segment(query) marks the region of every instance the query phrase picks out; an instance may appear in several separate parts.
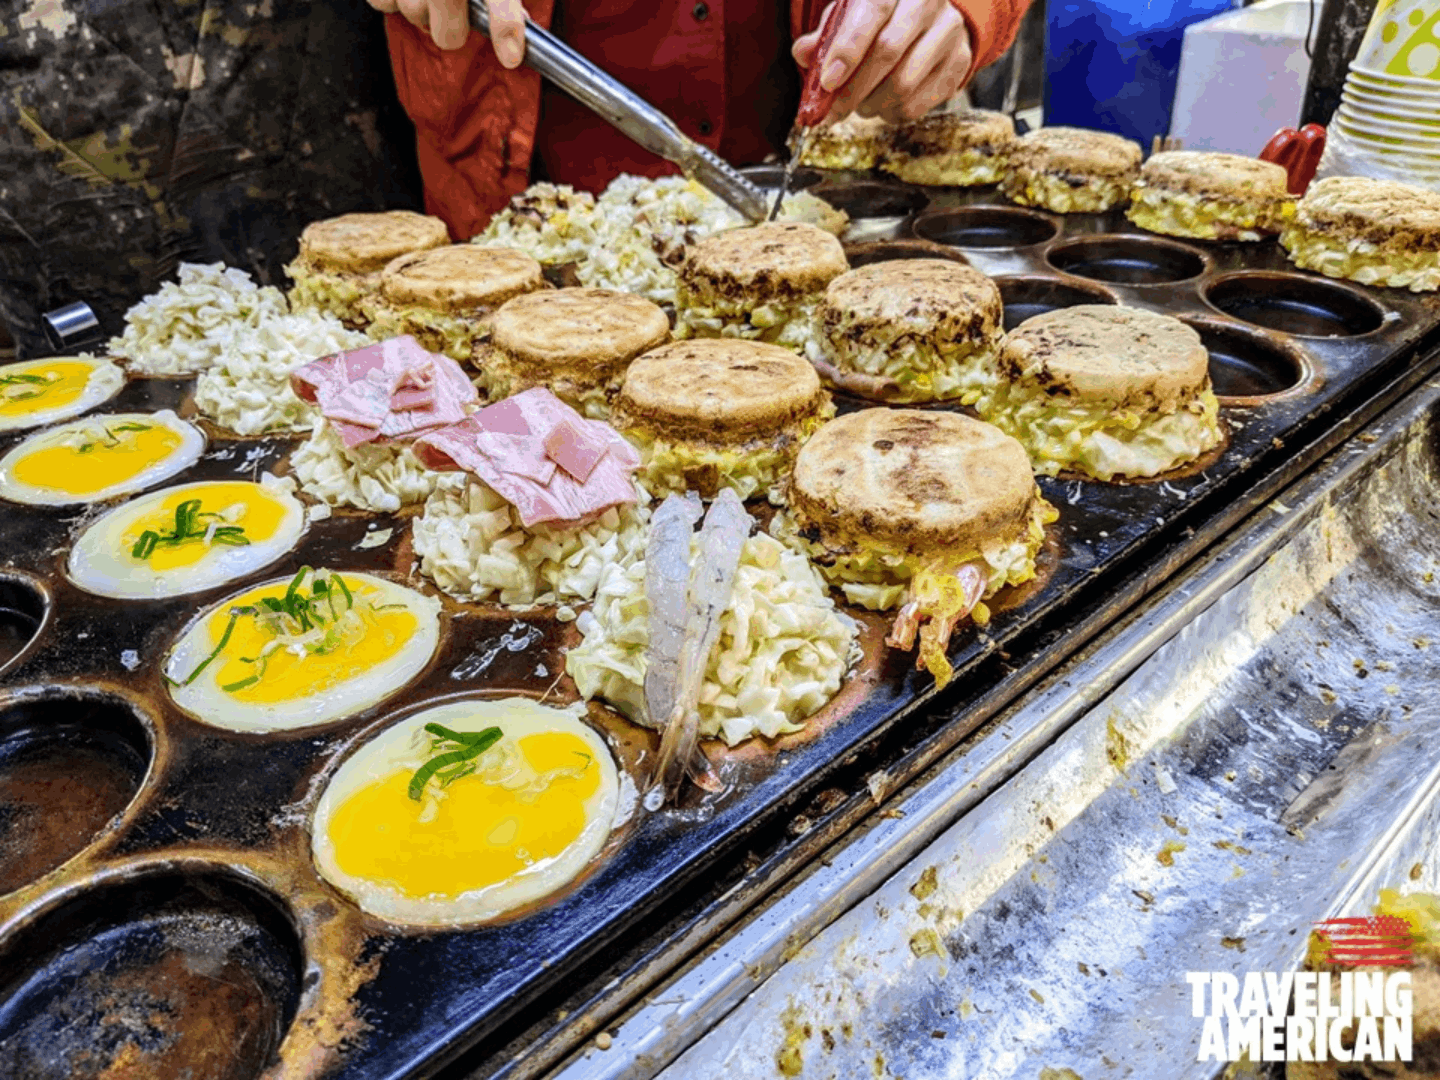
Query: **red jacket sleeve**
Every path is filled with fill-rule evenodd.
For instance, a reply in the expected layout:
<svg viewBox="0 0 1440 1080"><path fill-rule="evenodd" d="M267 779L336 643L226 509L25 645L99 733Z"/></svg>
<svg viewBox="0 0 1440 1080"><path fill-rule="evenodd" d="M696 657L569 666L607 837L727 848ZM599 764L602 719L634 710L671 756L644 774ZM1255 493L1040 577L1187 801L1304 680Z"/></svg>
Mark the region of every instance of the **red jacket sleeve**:
<svg viewBox="0 0 1440 1080"><path fill-rule="evenodd" d="M974 59L970 74L998 60L1014 41L1031 0L950 0L965 20L970 37L970 46ZM814 31L829 0L796 0L792 5L792 32L795 37Z"/></svg>

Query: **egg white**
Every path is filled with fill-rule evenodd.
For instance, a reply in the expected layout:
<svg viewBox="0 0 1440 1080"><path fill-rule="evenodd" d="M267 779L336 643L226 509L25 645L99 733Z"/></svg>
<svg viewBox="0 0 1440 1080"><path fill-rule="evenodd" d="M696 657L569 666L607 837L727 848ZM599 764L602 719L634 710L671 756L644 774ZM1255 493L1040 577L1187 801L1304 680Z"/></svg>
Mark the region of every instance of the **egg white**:
<svg viewBox="0 0 1440 1080"><path fill-rule="evenodd" d="M558 891L575 878L603 849L613 829L620 824L622 780L609 749L599 735L580 719L586 710L582 702L563 708L547 707L525 697L459 701L417 713L390 727L359 747L334 773L319 800L311 822L312 854L320 874L364 911L391 922L419 926L451 926L489 921ZM586 822L580 834L560 855L538 861L508 879L455 896L413 897L385 882L350 875L340 868L329 828L335 812L361 788L400 772L412 773L428 759L430 740L423 727L432 722L455 729L473 731L496 725L510 739L553 731L570 732L585 741L601 771L598 789L584 804ZM474 777L463 777L455 783L480 782Z"/></svg>
<svg viewBox="0 0 1440 1080"><path fill-rule="evenodd" d="M283 519L273 535L239 547L213 543L198 563L156 571L147 560L137 559L131 553L133 543L125 540L143 519L155 515L166 499L211 487L220 481L204 481L162 489L111 510L88 527L72 547L66 567L76 586L95 595L126 599L174 597L204 591L259 571L291 551L305 530L305 506L293 495L294 481L280 481L267 473L258 484L245 481L222 481L251 488L283 507Z"/></svg>
<svg viewBox="0 0 1440 1080"><path fill-rule="evenodd" d="M243 702L222 689L218 679L225 653L188 685L169 685L171 697L182 710L202 722L232 731L263 732L309 728L360 712L400 691L428 665L439 643L441 601L385 579L366 574L346 571L343 577L374 589L374 604L404 604L417 619L417 626L409 641L395 653L358 676L324 692L275 702ZM236 598L262 586L251 585L201 612L180 637L166 661L165 674L175 684L181 684L215 648L207 630L208 620L218 611L228 610ZM281 577L262 585L284 591L291 578Z"/></svg>
<svg viewBox="0 0 1440 1080"><path fill-rule="evenodd" d="M16 415L0 415L0 432L50 424L77 416L109 400L124 386L125 378L122 369L108 358L78 357L52 357L44 359L0 366L0 380L9 375L38 372L59 361L68 363L83 362L91 365L92 370L85 387L79 397L67 404Z"/></svg>
<svg viewBox="0 0 1440 1080"><path fill-rule="evenodd" d="M99 502L148 488L192 466L204 452L206 444L205 436L198 428L181 419L170 409L152 413L120 413L80 419L31 435L0 458L0 498L31 505L59 506ZM128 422L155 424L168 428L181 437L181 444L163 458L150 464L128 479L90 493L74 494L59 489L30 484L16 479L14 470L17 463L37 451L61 444L101 424L114 425Z"/></svg>

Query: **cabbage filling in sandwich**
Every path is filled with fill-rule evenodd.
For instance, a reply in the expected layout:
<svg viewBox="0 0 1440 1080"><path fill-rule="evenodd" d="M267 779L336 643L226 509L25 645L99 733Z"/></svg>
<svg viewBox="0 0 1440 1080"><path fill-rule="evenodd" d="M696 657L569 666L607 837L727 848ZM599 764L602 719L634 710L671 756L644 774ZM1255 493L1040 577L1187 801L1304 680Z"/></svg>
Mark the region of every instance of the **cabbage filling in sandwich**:
<svg viewBox="0 0 1440 1080"><path fill-rule="evenodd" d="M1298 205L1296 214L1279 239L1297 267L1365 284L1408 289L1415 292L1440 290L1440 193L1404 184L1358 177L1330 177L1312 184Z"/></svg>
<svg viewBox="0 0 1440 1080"><path fill-rule="evenodd" d="M824 577L852 603L876 611L897 611L888 644L907 651L918 646L917 667L927 668L942 687L954 672L946 654L952 632L967 617L979 626L989 622L988 600L1004 587L1022 584L1036 577L1036 557L1045 541L1045 527L1059 516L1037 488L1023 446L993 426L953 412L877 408L844 415L824 426L800 451L788 491L788 509L776 515L770 532L794 549L809 556Z"/></svg>
<svg viewBox="0 0 1440 1080"><path fill-rule="evenodd" d="M981 272L948 259L902 259L875 263L843 274L831 282L818 308L807 354L826 384L868 399L900 403L951 400L972 404L994 380L994 364L1003 334L1003 304L997 285Z"/></svg>
<svg viewBox="0 0 1440 1080"><path fill-rule="evenodd" d="M332 506L350 506L378 512L391 512L422 501L433 491L438 475L420 464L410 446L420 434L462 421L478 400L478 392L454 360L425 351L412 337L405 336L327 357L296 369L290 382L298 398L316 406L319 413L310 438L291 455L291 469L305 491Z"/></svg>
<svg viewBox="0 0 1440 1080"><path fill-rule="evenodd" d="M633 560L644 548L645 496L633 483L640 455L606 423L584 418L546 389L536 388L490 405L454 425L427 433L415 443L415 454L422 463L444 474L413 525L413 544L422 572L445 591L462 599L525 606L591 600L605 567Z"/></svg>
<svg viewBox="0 0 1440 1080"><path fill-rule="evenodd" d="M801 351L809 335L812 314L829 283L849 268L843 249L837 238L819 227L802 223L776 222L723 231L694 245L680 270L675 334L676 338L735 337L759 341Z"/></svg>
<svg viewBox="0 0 1440 1080"><path fill-rule="evenodd" d="M635 357L667 342L670 336L670 322L662 308L641 296L606 289L564 288L526 294L506 302L491 319L488 343L476 353L481 383L492 401L542 386L588 417L605 420L628 367Z"/></svg>
<svg viewBox="0 0 1440 1080"><path fill-rule="evenodd" d="M727 488L744 500L766 496L778 501L800 446L834 413L834 406L811 365L786 349L743 340L717 339L674 342L641 356L630 365L612 411L612 422L642 453L641 483L652 495L695 491L708 500Z"/></svg>
<svg viewBox="0 0 1440 1080"><path fill-rule="evenodd" d="M467 363L489 328L490 316L509 299L546 287L540 263L522 251L460 244L403 255L390 262L381 273L378 289L359 303L369 322L369 332L376 340L410 334L426 349Z"/></svg>
<svg viewBox="0 0 1440 1080"><path fill-rule="evenodd" d="M1119 477L1154 477L1193 461L1223 443L1225 437L1208 371L1208 353L1196 330L1175 318L1115 305L1082 305L1035 315L1006 336L999 363L1000 380L975 403L979 415L1021 441L1036 471L1050 476L1069 469L1104 481Z"/></svg>
<svg viewBox="0 0 1440 1080"><path fill-rule="evenodd" d="M1286 169L1271 162L1228 153L1193 151L1169 151L1153 154L1143 166L1133 188L1127 218L1147 231L1178 237L1257 242L1279 233L1295 213L1295 198L1289 193Z"/></svg>
<svg viewBox="0 0 1440 1080"><path fill-rule="evenodd" d="M363 329L368 321L358 302L380 288L380 273L389 262L403 254L439 247L450 242L446 224L438 218L403 210L377 213L353 213L311 223L301 233L298 256L285 270L294 283L288 295L292 309L316 308L340 318L350 329Z"/></svg>
<svg viewBox="0 0 1440 1080"><path fill-rule="evenodd" d="M1022 206L1036 206L1056 213L1101 212L1126 203L1141 170L1142 148L1133 141L1117 134L1063 126L1046 126L1018 138L1012 148L1005 176L1001 183L1001 193Z"/></svg>

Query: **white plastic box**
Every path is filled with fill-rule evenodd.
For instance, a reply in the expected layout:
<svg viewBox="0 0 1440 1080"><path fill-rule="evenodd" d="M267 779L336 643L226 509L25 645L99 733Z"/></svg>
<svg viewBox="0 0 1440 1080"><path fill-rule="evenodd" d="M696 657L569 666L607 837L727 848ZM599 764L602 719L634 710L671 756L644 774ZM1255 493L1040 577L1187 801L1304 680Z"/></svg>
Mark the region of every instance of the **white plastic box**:
<svg viewBox="0 0 1440 1080"><path fill-rule="evenodd" d="M1306 0L1272 0L1225 13L1187 28L1184 35L1170 132L1188 150L1213 150L1256 156L1279 128L1297 126L1311 65L1303 47L1310 7Z"/></svg>

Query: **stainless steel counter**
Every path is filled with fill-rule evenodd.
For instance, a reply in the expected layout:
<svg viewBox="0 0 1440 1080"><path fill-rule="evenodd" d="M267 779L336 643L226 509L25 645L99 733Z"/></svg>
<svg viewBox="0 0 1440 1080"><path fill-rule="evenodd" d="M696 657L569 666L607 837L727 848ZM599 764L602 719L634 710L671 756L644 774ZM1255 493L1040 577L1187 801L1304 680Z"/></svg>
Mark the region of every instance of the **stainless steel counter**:
<svg viewBox="0 0 1440 1080"><path fill-rule="evenodd" d="M608 1032L608 1050L591 1043L557 1073L568 1080L629 1077L957 1077L1060 1076L1216 1076L1215 1065L1194 1063L1201 1023L1191 1017L1185 971L1268 971L1296 966L1312 922L1369 908L1381 886L1436 889L1440 767L1440 533L1440 383L1426 383L1251 518L1161 593L923 778L730 935L689 964ZM990 795L997 779L1039 754Z"/></svg>

